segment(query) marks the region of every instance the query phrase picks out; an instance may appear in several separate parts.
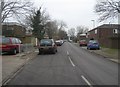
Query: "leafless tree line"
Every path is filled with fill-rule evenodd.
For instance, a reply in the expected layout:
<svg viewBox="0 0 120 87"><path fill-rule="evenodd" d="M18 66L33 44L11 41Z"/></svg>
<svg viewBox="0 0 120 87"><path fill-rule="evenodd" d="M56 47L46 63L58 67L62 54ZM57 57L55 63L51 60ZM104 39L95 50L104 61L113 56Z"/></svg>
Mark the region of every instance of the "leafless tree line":
<svg viewBox="0 0 120 87"><path fill-rule="evenodd" d="M7 20L9 18L16 17L18 19L23 18L23 15L25 18L26 15L30 13L33 5L34 4L29 1L24 0L26 1L17 0L1 0L0 2L2 6L0 7L2 7L1 10L2 16L2 20L0 21L4 22L6 18Z"/></svg>

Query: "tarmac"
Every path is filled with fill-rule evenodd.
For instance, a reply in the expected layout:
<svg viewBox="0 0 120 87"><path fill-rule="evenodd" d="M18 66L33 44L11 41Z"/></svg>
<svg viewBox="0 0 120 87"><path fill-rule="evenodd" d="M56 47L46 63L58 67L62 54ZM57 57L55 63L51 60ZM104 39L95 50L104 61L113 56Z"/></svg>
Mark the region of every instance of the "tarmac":
<svg viewBox="0 0 120 87"><path fill-rule="evenodd" d="M36 55L37 57L38 51L37 49L33 49L33 50L22 53L20 53L16 55L2 55L2 83L1 81L2 85L5 85L8 81L14 77L15 73L17 73L17 71L18 71L30 60L35 58ZM118 53L117 53L114 55L108 54L103 51L107 49L93 50L87 50L86 47L80 47L85 50L96 54L104 57L105 58L106 58L116 63L119 63L118 58ZM77 46L78 46L80 45L74 44Z"/></svg>

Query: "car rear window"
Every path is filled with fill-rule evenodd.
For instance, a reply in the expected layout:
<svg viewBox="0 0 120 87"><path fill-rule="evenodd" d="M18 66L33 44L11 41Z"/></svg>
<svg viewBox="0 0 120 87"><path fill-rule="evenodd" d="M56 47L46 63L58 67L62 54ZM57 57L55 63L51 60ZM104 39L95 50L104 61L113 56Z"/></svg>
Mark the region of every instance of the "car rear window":
<svg viewBox="0 0 120 87"><path fill-rule="evenodd" d="M99 43L95 40L90 40L89 43Z"/></svg>
<svg viewBox="0 0 120 87"><path fill-rule="evenodd" d="M86 40L80 40L80 42L86 42Z"/></svg>
<svg viewBox="0 0 120 87"><path fill-rule="evenodd" d="M52 40L48 39L43 39L45 40L41 40L40 43L41 44L52 44Z"/></svg>
<svg viewBox="0 0 120 87"><path fill-rule="evenodd" d="M0 44L6 44L10 43L10 39L8 38L3 38L5 37L1 38L0 39Z"/></svg>

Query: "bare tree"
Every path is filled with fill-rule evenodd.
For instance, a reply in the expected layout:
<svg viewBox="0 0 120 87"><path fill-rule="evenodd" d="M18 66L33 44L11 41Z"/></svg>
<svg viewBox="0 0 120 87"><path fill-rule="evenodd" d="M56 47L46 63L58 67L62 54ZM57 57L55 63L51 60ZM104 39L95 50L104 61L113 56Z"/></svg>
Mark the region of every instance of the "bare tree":
<svg viewBox="0 0 120 87"><path fill-rule="evenodd" d="M80 25L82 26L77 26L76 30L77 32L77 34L83 34L87 33L88 29L87 27Z"/></svg>
<svg viewBox="0 0 120 87"><path fill-rule="evenodd" d="M119 6L120 0L97 0L97 4L95 6L95 12L99 15L100 15L99 21L101 22L110 18L114 18L118 17L118 15L120 12L120 4Z"/></svg>
<svg viewBox="0 0 120 87"><path fill-rule="evenodd" d="M70 37L74 37L75 35L75 28L72 28L68 30L68 34Z"/></svg>
<svg viewBox="0 0 120 87"><path fill-rule="evenodd" d="M29 1L24 0L26 1L18 0L4 0L4 2L2 2L3 7L1 13L2 11L2 20L0 21L4 22L5 19L13 17L17 17L19 19L28 14L29 11L30 13L31 9L29 8L32 8L33 4Z"/></svg>
<svg viewBox="0 0 120 87"><path fill-rule="evenodd" d="M47 22L47 23L45 27L46 31L46 32L50 39L51 38L52 38L57 35L57 26L55 22L56 21L51 21Z"/></svg>
<svg viewBox="0 0 120 87"><path fill-rule="evenodd" d="M63 29L67 27L67 25L64 21L60 20L57 21L58 25L58 29Z"/></svg>

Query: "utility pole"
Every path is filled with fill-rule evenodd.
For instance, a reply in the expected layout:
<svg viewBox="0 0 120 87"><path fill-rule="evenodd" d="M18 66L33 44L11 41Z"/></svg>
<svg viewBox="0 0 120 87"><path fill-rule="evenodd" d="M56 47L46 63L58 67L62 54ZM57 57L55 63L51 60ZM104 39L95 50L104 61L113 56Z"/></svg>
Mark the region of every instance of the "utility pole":
<svg viewBox="0 0 120 87"><path fill-rule="evenodd" d="M93 23L93 28L95 28L95 20L91 20Z"/></svg>
<svg viewBox="0 0 120 87"><path fill-rule="evenodd" d="M120 0L118 4L119 9L118 14L118 24L120 24Z"/></svg>
<svg viewBox="0 0 120 87"><path fill-rule="evenodd" d="M4 0L1 0L0 5L0 36L2 36L2 11L4 3Z"/></svg>
<svg viewBox="0 0 120 87"><path fill-rule="evenodd" d="M0 5L0 38L2 35L2 10L4 2L4 0L1 0ZM0 86L2 86L2 55L0 58L0 73L1 71L0 76ZM0 48L0 56L2 52L2 51Z"/></svg>

